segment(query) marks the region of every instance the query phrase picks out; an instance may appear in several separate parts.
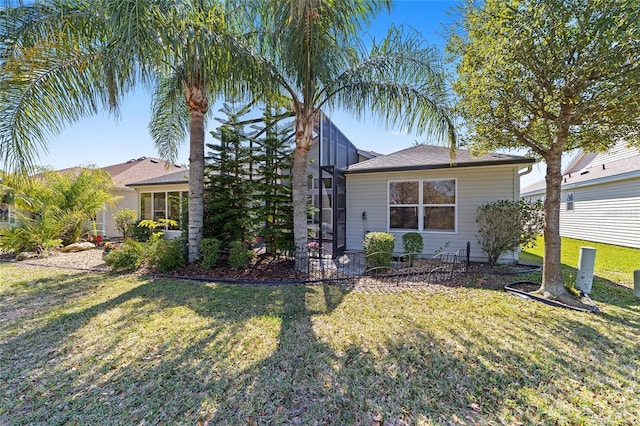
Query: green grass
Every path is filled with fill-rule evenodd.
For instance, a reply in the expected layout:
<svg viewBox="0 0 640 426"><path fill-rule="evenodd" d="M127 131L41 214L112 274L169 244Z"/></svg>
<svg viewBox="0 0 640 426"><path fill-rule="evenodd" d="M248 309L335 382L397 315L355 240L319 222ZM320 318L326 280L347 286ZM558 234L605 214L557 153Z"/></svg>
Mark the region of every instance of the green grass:
<svg viewBox="0 0 640 426"><path fill-rule="evenodd" d="M519 299L502 292L476 288L451 288L393 293L354 292L327 286L231 286L102 274L66 273L0 264L0 424L211 424L369 424L380 415L386 424L629 424L640 417L638 335L640 331L640 306L630 290L598 280L591 295L603 311L599 314L584 314Z"/></svg>
<svg viewBox="0 0 640 426"><path fill-rule="evenodd" d="M633 285L633 271L640 268L640 249L631 248L605 244L573 239L567 238L562 238L561 245L561 262L570 270L575 270L578 264L580 249L583 246L592 247L596 249L596 255L594 269L594 274L598 277L629 286ZM542 237L539 237L535 247L524 250L521 254L520 261L542 263L544 251L544 241Z"/></svg>

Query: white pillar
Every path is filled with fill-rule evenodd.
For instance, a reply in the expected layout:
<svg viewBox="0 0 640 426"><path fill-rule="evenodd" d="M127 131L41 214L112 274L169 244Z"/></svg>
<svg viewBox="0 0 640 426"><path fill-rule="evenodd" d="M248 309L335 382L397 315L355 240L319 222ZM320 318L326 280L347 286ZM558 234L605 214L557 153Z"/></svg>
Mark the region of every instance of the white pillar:
<svg viewBox="0 0 640 426"><path fill-rule="evenodd" d="M592 247L581 247L579 257L578 269L576 277L576 288L586 294L590 294L592 287L595 259L596 249Z"/></svg>
<svg viewBox="0 0 640 426"><path fill-rule="evenodd" d="M640 298L640 269L634 271L634 294L636 298Z"/></svg>

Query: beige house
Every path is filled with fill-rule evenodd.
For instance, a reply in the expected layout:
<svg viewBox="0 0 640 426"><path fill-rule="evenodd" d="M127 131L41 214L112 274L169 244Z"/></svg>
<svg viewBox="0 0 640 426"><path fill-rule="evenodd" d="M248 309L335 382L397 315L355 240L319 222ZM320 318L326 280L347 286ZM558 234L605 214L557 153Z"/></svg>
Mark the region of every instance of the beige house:
<svg viewBox="0 0 640 426"><path fill-rule="evenodd" d="M136 210L140 219L149 219L156 220L165 218L180 222L183 210L187 208L188 186L188 170L182 169L179 171L140 181L129 184L128 187L136 191L137 199ZM179 227L174 227L165 230L165 238L176 238L180 235Z"/></svg>
<svg viewBox="0 0 640 426"><path fill-rule="evenodd" d="M113 195L119 197L114 207L104 209L97 214L97 229L103 236L112 238L121 236L115 225L113 214L119 210L127 208L135 210L139 218L156 219L162 217L171 217L166 215L172 212L167 205L167 197L163 203L159 194L155 199L151 196L145 195L146 204L141 205L141 196L132 184L178 174L188 175L188 168L176 166L159 159L147 157L135 159L102 168L111 175L114 183ZM148 191L144 193L152 195L153 191ZM158 191L164 190L159 187ZM186 182L184 186L186 192ZM179 189L178 194L182 194ZM170 196L173 197L173 191Z"/></svg>

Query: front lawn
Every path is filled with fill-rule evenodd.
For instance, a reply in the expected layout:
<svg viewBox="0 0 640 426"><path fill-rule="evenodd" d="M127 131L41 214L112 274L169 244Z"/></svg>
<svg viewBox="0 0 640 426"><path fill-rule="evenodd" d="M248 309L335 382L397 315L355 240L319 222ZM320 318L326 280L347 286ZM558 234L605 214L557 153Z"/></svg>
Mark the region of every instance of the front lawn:
<svg viewBox="0 0 640 426"><path fill-rule="evenodd" d="M631 248L574 239L568 238L561 238L561 262L570 270L575 270L578 265L580 247L584 246L596 248L595 269L594 274L598 277L622 284L632 286L633 282L633 271L640 268L640 249ZM542 237L538 237L536 246L522 251L520 261L542 263L544 252L544 241Z"/></svg>
<svg viewBox="0 0 640 426"><path fill-rule="evenodd" d="M603 312L589 315L516 298L501 291L465 287L453 288L431 286L427 290L396 292L352 292L334 287L312 286L252 286L220 285L107 274L73 273L0 264L0 419L0 424L190 424L342 424L543 424L633 424L640 416L640 357L637 346L640 324L640 307L629 289L599 281L592 295Z"/></svg>

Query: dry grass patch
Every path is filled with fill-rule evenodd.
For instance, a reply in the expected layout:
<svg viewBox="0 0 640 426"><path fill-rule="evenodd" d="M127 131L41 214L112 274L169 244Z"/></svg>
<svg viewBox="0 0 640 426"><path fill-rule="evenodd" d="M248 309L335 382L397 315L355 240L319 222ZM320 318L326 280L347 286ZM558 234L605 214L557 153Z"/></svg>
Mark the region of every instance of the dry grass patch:
<svg viewBox="0 0 640 426"><path fill-rule="evenodd" d="M26 275L23 267L0 264L0 314L0 423L29 424L198 424L367 424L381 419L387 424L479 423L484 424L625 424L640 416L637 340L640 310L630 290L596 280L593 296L603 311L596 315L562 310L518 299L503 292L474 288L444 288L438 291L354 292L333 287L313 286L248 287L82 273L74 274L34 269Z"/></svg>

